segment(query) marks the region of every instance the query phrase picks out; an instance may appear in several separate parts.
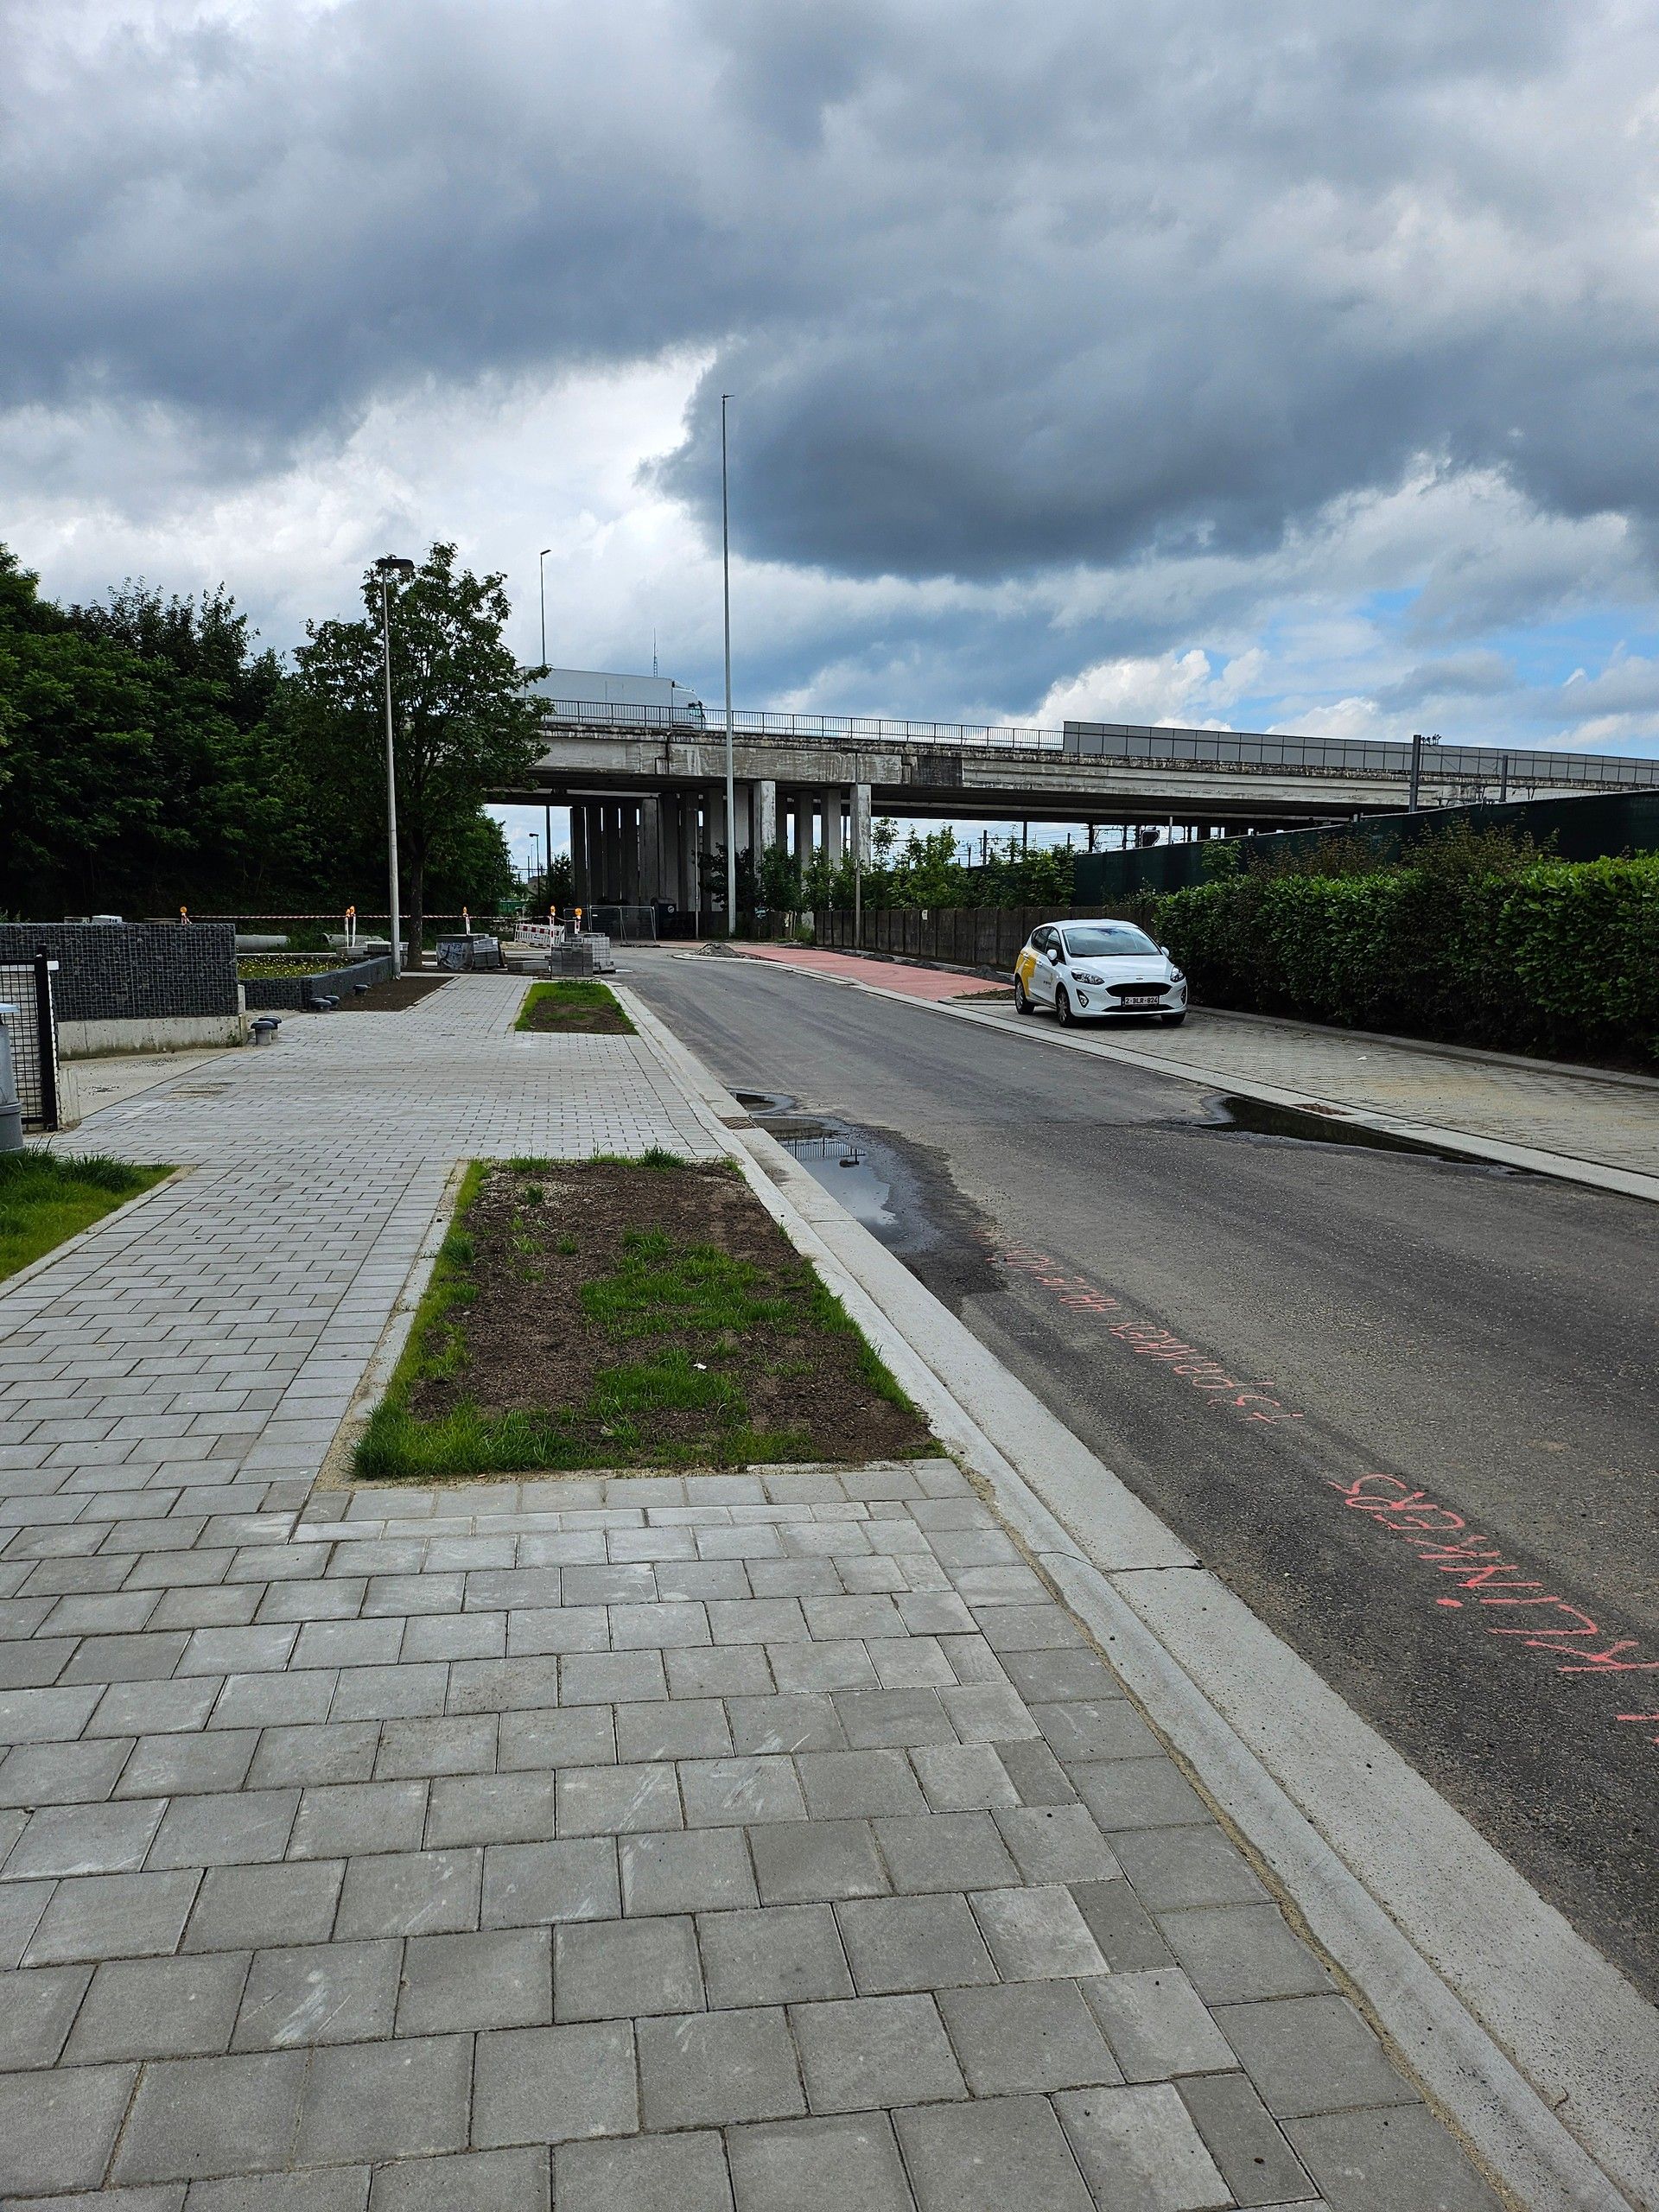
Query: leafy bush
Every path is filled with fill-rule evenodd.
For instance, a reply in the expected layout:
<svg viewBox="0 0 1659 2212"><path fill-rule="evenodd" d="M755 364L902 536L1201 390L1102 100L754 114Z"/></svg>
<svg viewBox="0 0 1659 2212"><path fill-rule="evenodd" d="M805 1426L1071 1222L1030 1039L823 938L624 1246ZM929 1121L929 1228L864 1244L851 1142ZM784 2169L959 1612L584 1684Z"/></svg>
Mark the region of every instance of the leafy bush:
<svg viewBox="0 0 1659 2212"><path fill-rule="evenodd" d="M1466 840L1417 848L1411 866L1319 877L1296 870L1230 875L1160 898L1147 922L1188 972L1196 997L1217 1004L1519 1050L1659 1058L1659 855L1566 863L1513 849L1472 853Z"/></svg>

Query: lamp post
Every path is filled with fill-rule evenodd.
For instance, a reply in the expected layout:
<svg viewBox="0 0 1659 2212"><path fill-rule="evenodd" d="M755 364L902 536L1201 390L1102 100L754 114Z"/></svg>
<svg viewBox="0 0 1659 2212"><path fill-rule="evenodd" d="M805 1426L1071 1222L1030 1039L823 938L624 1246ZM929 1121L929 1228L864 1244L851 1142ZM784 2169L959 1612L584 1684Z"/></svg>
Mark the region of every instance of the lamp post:
<svg viewBox="0 0 1659 2212"><path fill-rule="evenodd" d="M529 841L532 848L531 876L532 886L540 876L539 851L540 833L533 830L529 833Z"/></svg>
<svg viewBox="0 0 1659 2212"><path fill-rule="evenodd" d="M547 664L545 614L544 563L547 554L553 549L547 547L540 550L538 559L538 593L540 607L541 662L544 669Z"/></svg>
<svg viewBox="0 0 1659 2212"><path fill-rule="evenodd" d="M727 912L728 937L736 935L737 918L734 752L729 578L729 523L727 412L731 395L722 393L721 428L722 512L722 575L724 633L726 837L727 857Z"/></svg>
<svg viewBox="0 0 1659 2212"><path fill-rule="evenodd" d="M382 603L382 630L385 728L391 960L394 977L401 973L400 937L399 875L396 798L396 772L389 599L390 583L394 577L405 582L416 574L415 563L404 557L387 556L378 559L372 566L379 582Z"/></svg>

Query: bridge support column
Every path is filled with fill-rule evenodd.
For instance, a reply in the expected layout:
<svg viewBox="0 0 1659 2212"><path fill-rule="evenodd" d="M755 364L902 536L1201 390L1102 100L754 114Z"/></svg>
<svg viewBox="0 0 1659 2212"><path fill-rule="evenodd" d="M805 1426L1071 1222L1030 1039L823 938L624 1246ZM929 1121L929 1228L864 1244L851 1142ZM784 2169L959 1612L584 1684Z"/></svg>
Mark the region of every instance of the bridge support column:
<svg viewBox="0 0 1659 2212"><path fill-rule="evenodd" d="M826 860L832 869L839 865L842 854L842 791L839 786L825 787L823 793L823 849Z"/></svg>
<svg viewBox="0 0 1659 2212"><path fill-rule="evenodd" d="M850 787L849 834L852 854L862 869L869 868L872 859L871 832L872 825L871 791L869 785L855 784Z"/></svg>
<svg viewBox="0 0 1659 2212"><path fill-rule="evenodd" d="M779 819L778 789L775 781L756 781L752 787L752 802L754 854L757 868L762 853L779 844Z"/></svg>
<svg viewBox="0 0 1659 2212"><path fill-rule="evenodd" d="M603 858L598 896L607 901L614 901L621 896L621 808L616 804L602 804L600 810L602 826Z"/></svg>
<svg viewBox="0 0 1659 2212"><path fill-rule="evenodd" d="M620 809L620 894L623 904L638 904L640 893L640 810L633 801L626 801Z"/></svg>
<svg viewBox="0 0 1659 2212"><path fill-rule="evenodd" d="M665 895L663 877L663 807L660 798L653 795L642 798L639 804L640 835L639 846L639 900L647 905Z"/></svg>
<svg viewBox="0 0 1659 2212"><path fill-rule="evenodd" d="M697 866L698 842L698 793L694 790L682 793L679 799L679 844L680 906L694 918L694 927L701 906L701 890Z"/></svg>
<svg viewBox="0 0 1659 2212"><path fill-rule="evenodd" d="M585 809L578 803L572 803L569 809L569 843L572 868L573 898L575 903L586 904L588 891L588 867Z"/></svg>
<svg viewBox="0 0 1659 2212"><path fill-rule="evenodd" d="M810 863L813 855L815 838L814 796L810 789L801 789L795 793L797 828L797 855L803 868Z"/></svg>

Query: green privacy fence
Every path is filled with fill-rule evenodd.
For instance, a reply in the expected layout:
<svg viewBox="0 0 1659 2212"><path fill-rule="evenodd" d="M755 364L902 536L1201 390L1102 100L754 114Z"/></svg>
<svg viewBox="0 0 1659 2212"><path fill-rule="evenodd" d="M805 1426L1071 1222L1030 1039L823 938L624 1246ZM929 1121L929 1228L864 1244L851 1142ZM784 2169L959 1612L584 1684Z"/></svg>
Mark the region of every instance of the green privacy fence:
<svg viewBox="0 0 1659 2212"><path fill-rule="evenodd" d="M1095 910L1077 906L1044 906L1023 907L865 908L858 932L851 910L818 910L814 918L817 944L826 948L878 952L964 967L993 969L1007 975L1030 931L1042 923L1086 916Z"/></svg>

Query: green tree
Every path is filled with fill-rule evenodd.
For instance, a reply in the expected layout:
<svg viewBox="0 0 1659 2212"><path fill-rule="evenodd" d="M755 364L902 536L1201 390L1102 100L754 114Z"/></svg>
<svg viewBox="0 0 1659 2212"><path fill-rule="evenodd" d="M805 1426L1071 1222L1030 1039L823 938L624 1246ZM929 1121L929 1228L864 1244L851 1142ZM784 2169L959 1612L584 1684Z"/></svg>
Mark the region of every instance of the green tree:
<svg viewBox="0 0 1659 2212"><path fill-rule="evenodd" d="M441 541L432 546L413 578L394 594L391 615L399 838L410 958L419 960L429 879L493 793L519 780L537 753L541 713L501 632L510 611L502 576L456 569L456 547ZM329 736L353 759L359 789L373 785L381 742L383 709L379 582L372 569L364 577L365 620L308 625L308 642L296 653L313 738Z"/></svg>

